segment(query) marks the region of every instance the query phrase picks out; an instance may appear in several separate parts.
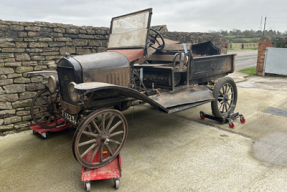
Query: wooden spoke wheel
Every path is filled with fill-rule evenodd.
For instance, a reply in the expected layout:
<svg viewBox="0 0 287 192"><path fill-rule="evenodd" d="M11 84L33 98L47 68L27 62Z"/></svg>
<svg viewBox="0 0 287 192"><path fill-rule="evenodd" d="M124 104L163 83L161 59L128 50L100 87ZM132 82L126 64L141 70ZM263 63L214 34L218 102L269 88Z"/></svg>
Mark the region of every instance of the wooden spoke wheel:
<svg viewBox="0 0 287 192"><path fill-rule="evenodd" d="M217 117L220 118L228 117L228 114L234 112L235 106L236 108L237 98L237 88L235 83L233 79L229 77L224 77L219 80L216 84L213 91L213 95L215 99L215 101L211 102L212 113Z"/></svg>
<svg viewBox="0 0 287 192"><path fill-rule="evenodd" d="M73 152L76 159L82 166L92 169L99 168L106 165L112 161L119 153L124 144L127 137L128 129L127 121L124 116L120 111L113 109L101 109L93 112L84 119L81 123L77 129L74 136L73 143Z"/></svg>
<svg viewBox="0 0 287 192"><path fill-rule="evenodd" d="M57 92L53 94L50 92L48 88L46 88L38 93L34 98L32 101L30 109L31 115L34 122L40 126L45 129L51 129L60 126L62 126L67 123L64 121L59 122L60 116L60 112L61 108L60 103L60 96L59 92Z"/></svg>

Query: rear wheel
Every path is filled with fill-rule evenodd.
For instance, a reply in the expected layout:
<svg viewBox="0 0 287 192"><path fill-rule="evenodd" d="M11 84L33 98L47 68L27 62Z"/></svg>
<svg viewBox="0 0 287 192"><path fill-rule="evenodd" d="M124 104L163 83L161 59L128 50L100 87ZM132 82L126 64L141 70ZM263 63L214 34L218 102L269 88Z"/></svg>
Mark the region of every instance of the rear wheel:
<svg viewBox="0 0 287 192"><path fill-rule="evenodd" d="M228 114L234 112L235 106L236 108L237 98L237 89L236 84L232 78L228 77L224 77L219 80L216 84L213 91L213 95L215 99L215 101L211 102L212 113L218 118L224 118L228 117Z"/></svg>
<svg viewBox="0 0 287 192"><path fill-rule="evenodd" d="M46 88L38 93L33 99L31 105L30 110L33 121L37 124L42 128L47 129L51 129L59 126L63 126L67 123L61 119L60 121L60 113L61 109L60 102L60 96L59 92L52 94L48 88Z"/></svg>
<svg viewBox="0 0 287 192"><path fill-rule="evenodd" d="M73 144L73 152L76 159L82 166L92 169L99 168L104 166L111 162L119 153L124 144L127 137L128 127L126 119L120 111L113 109L101 109L93 112L89 115L82 121L74 135Z"/></svg>

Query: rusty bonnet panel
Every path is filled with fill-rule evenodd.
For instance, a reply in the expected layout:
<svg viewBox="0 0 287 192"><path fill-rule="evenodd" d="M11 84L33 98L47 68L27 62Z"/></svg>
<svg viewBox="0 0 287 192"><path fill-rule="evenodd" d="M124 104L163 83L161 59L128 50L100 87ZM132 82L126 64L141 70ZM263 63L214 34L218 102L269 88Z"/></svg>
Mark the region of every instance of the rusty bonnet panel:
<svg viewBox="0 0 287 192"><path fill-rule="evenodd" d="M101 53L88 54L86 55L74 56L73 58L79 62L82 68L83 74L88 71L92 71L106 69L111 69L118 68L129 67L129 62L127 58L127 57L122 54L115 52L103 52Z"/></svg>
<svg viewBox="0 0 287 192"><path fill-rule="evenodd" d="M76 56L72 57L81 65L83 77L83 82L102 82L114 84L127 87L130 82L130 70L129 61L126 56L120 53L116 52L102 52L104 53L99 53Z"/></svg>

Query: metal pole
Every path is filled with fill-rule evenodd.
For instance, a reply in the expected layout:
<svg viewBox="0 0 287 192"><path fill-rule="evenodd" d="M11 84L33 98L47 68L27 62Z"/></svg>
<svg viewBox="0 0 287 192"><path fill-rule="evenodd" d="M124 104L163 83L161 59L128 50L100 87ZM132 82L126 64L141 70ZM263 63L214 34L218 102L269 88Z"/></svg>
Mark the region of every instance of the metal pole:
<svg viewBox="0 0 287 192"><path fill-rule="evenodd" d="M263 37L265 35L265 31L266 21L267 17L265 17L264 28L263 33Z"/></svg>
<svg viewBox="0 0 287 192"><path fill-rule="evenodd" d="M262 22L263 16L261 16L261 19L259 27L259 31L262 31Z"/></svg>

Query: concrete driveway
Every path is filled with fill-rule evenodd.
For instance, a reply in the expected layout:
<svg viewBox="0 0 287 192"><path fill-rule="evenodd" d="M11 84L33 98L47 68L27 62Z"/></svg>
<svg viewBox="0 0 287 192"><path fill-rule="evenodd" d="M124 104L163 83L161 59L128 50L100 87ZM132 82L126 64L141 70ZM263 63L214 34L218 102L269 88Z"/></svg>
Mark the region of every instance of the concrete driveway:
<svg viewBox="0 0 287 192"><path fill-rule="evenodd" d="M272 114L267 111L273 108L287 110L287 95L286 90L275 89L271 90L260 87L246 86L246 81L238 84L239 98L236 110L243 114L247 121L244 125L235 119L235 129L230 129L227 124L221 124L207 119L201 120L199 116L199 111L210 113L210 104L204 105L171 115L160 112L146 104L133 107L124 112L129 123L129 133L127 141L121 152L123 168L119 191L287 191L287 127L286 123L287 117ZM81 167L73 157L71 145L74 130L70 128L59 133L50 134L49 140L42 140L30 131L26 131L0 138L0 171L1 191L85 191L81 176ZM92 191L114 191L112 180L91 181ZM132 112L134 124L132 126ZM256 81L250 84L258 84Z"/></svg>

